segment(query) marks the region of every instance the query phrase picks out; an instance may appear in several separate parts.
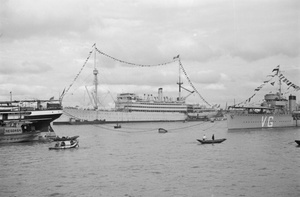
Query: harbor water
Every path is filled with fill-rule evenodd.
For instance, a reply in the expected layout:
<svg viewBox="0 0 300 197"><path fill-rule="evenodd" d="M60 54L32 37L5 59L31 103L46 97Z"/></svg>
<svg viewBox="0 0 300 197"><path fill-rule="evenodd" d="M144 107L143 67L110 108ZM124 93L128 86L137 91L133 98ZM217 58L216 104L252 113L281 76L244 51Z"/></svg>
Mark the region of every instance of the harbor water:
<svg viewBox="0 0 300 197"><path fill-rule="evenodd" d="M183 196L191 197L206 196L212 197L235 196L273 196L295 197L300 195L300 149L293 140L300 139L300 127L273 129L239 130L227 131L226 121L217 121L213 122L187 122L151 123L134 123L122 124L122 128L114 129L114 124L98 125L86 125L52 126L58 136L72 136L79 135L79 148L66 150L48 150L52 143L35 142L0 145L1 168L0 175L0 197L39 196L55 197L90 196L125 196L129 197L146 196L160 196L164 197ZM220 144L212 144L202 145L196 140L201 138L205 134L208 140L214 133L215 139L226 138L227 140ZM168 133L158 133L158 128L168 129Z"/></svg>

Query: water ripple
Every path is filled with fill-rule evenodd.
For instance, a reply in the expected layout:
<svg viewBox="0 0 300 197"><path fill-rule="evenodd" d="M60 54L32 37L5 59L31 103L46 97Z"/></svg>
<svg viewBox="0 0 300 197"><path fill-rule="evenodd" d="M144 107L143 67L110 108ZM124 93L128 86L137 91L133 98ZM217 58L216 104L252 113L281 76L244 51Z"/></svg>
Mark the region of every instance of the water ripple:
<svg viewBox="0 0 300 197"><path fill-rule="evenodd" d="M298 128L286 130L250 130L226 131L226 122L221 122L216 126L212 127L211 123L196 124L188 123L160 123L124 124L127 133L116 132L91 125L83 126L55 126L56 134L68 136L79 135L80 147L74 150L48 151L49 143L24 143L0 146L0 179L0 194L4 196L46 196L50 197L89 196L124 196L128 197L145 196L215 196L297 196L300 192L299 180L300 154L298 147L291 143L295 138L300 139ZM207 145L201 145L195 140L202 137L205 131L206 137L215 134L215 138L228 138L223 144ZM159 135L155 129L160 127L173 130L165 135ZM147 130L147 132L136 132L140 130ZM131 133L130 128L134 128Z"/></svg>

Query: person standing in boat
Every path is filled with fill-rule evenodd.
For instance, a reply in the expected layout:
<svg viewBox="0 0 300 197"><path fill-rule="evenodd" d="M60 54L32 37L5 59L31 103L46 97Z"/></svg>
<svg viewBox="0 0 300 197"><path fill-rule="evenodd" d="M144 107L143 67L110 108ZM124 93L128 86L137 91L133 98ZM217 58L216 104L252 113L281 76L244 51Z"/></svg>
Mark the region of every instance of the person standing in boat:
<svg viewBox="0 0 300 197"><path fill-rule="evenodd" d="M216 139L214 137L214 133L212 136L212 140Z"/></svg>
<svg viewBox="0 0 300 197"><path fill-rule="evenodd" d="M204 133L203 140L204 142L206 139L206 137Z"/></svg>

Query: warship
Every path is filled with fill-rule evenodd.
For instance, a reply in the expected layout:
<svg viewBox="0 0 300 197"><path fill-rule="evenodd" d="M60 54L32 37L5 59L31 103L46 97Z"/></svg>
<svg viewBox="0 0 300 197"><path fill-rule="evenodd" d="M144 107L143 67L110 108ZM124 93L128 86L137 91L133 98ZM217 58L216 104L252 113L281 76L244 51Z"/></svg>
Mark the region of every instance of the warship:
<svg viewBox="0 0 300 197"><path fill-rule="evenodd" d="M293 127L300 126L300 114L299 107L296 102L296 96L292 94L288 96L288 99L283 96L281 85L282 83L283 76L284 75L280 74L279 66L272 71L276 71L275 77L276 75L278 78L279 89L275 93L271 93L265 94L263 102L258 106L231 106L228 108L227 119L227 124L229 131L230 129L267 128L272 128ZM299 90L299 86L294 85L295 88ZM289 86L293 85L292 83L288 81Z"/></svg>

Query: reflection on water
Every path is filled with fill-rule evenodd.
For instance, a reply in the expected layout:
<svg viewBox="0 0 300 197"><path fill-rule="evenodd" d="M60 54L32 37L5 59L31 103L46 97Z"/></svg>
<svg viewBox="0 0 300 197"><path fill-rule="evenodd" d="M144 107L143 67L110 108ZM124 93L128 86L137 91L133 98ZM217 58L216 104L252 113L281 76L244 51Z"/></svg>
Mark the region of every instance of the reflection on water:
<svg viewBox="0 0 300 197"><path fill-rule="evenodd" d="M252 130L239 130L227 131L226 122L215 122L158 123L122 124L122 129L113 129L114 125L53 126L59 136L70 136L79 135L79 148L67 150L48 150L50 143L24 143L4 145L0 146L1 167L0 178L0 196L157 196L297 196L300 192L300 150L293 140L300 139L299 128ZM201 145L196 139L202 137L204 133L208 139L214 134L216 138L228 138L225 142L218 144ZM168 133L158 133L158 128L168 129Z"/></svg>

